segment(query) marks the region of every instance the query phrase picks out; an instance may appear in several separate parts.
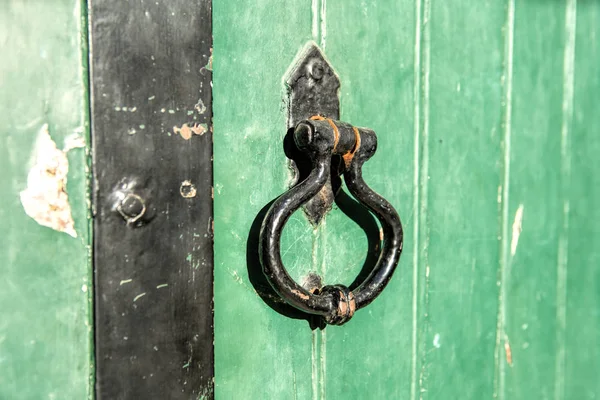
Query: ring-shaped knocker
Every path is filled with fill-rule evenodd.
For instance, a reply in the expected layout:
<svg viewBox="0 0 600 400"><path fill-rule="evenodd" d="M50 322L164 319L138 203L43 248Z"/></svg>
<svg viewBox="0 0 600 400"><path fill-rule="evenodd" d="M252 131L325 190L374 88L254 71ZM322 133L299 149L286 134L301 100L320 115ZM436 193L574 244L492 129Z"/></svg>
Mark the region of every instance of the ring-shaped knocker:
<svg viewBox="0 0 600 400"><path fill-rule="evenodd" d="M265 276L277 294L289 304L307 313L322 316L327 323L340 325L348 321L353 315L355 311L368 305L381 293L390 280L399 260L402 251L403 233L400 219L394 208L383 198L371 189L362 179L362 166L375 152L377 145L377 139L374 131L364 128L356 128L343 122L319 117L314 117L297 124L294 133L294 139L298 148L308 154L312 160L313 168L308 177L275 200L266 214L261 227L259 243L259 255ZM283 229L290 216L320 191L326 183L331 169L331 160L333 155L341 155L345 163L344 179L348 189L358 202L367 207L380 222L383 234L380 254L376 264L370 273L360 285L351 291L345 286L339 284L310 289L302 287L290 277L283 265L280 252L280 240Z"/></svg>

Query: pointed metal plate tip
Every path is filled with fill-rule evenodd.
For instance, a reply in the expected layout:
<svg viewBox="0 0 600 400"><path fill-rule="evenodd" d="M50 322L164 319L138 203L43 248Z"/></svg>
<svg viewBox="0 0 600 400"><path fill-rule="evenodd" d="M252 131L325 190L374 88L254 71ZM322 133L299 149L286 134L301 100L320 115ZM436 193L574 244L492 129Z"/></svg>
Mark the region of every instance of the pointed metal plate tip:
<svg viewBox="0 0 600 400"><path fill-rule="evenodd" d="M288 128L293 128L300 121L315 115L320 115L327 118L339 119L340 115L339 96L340 81L334 70L318 46L313 42L309 42L301 52L294 64L286 80L288 88L289 104Z"/></svg>
<svg viewBox="0 0 600 400"><path fill-rule="evenodd" d="M316 115L336 120L340 120L340 108L339 95L340 81L337 74L315 42L309 42L300 53L290 68L285 80L288 91L288 130L292 130L301 121ZM332 176L319 194L305 204L304 210L312 224L316 226L320 223L327 212L331 210L335 195L333 187L339 188L339 176ZM290 157L291 168L295 171L299 182L308 176L311 167L310 162L301 154L297 151L292 151ZM332 188L332 179L335 181Z"/></svg>

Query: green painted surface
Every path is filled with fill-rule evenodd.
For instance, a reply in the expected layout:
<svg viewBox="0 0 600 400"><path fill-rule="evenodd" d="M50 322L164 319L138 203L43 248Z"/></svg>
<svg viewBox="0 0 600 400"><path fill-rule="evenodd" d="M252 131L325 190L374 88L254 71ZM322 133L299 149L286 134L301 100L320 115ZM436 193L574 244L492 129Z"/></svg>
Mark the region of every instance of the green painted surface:
<svg viewBox="0 0 600 400"><path fill-rule="evenodd" d="M215 306L216 394L218 398L308 398L579 399L600 397L598 343L600 328L600 238L597 230L599 128L600 76L598 72L600 3L592 1L480 1L476 7L465 1L368 1L316 0L299 2L217 2L214 7L215 251ZM396 275L383 295L344 326L311 331L306 322L278 315L258 297L248 277L245 245L253 220L261 208L287 188L289 176L282 147L285 124L284 90L281 78L303 44L312 39L322 46L341 78L342 120L373 128L378 133L380 148L365 168L365 180L397 207L405 226L405 249ZM327 283L350 283L363 265L369 243L363 230L335 207L318 230L313 230L301 213L292 216L282 242L283 259L293 277L300 279L312 270L324 276Z"/></svg>
<svg viewBox="0 0 600 400"><path fill-rule="evenodd" d="M414 149L414 46L415 22L411 17L406 23L397 24L400 15L414 16L414 5L407 2L348 2L344 0L328 0L326 16L327 34L325 38L325 51L341 78L341 119L357 125L372 128L378 135L378 149L375 156L364 165L365 182L392 203L401 216L406 234L401 262L393 279L383 293L368 307L357 312L350 323L338 329L329 326L322 334L327 342L325 369L321 372L326 375L322 398L337 399L343 395L349 399L381 398L390 399L408 398L410 394L412 328L410 323L412 314L412 261L414 240L411 236L414 188L413 181L415 168L412 156ZM366 234L359 226L337 209L326 217L325 240L320 244L323 248L324 277L326 282L350 284L358 274L363 264L368 247ZM379 237L377 230L370 235Z"/></svg>
<svg viewBox="0 0 600 400"><path fill-rule="evenodd" d="M91 279L88 188L88 158L84 148L75 148L67 153L69 165L67 191L77 238L41 225L26 214L20 200L20 192L26 189L28 173L35 167L35 144L46 123L50 136L60 150L66 138L82 137L86 139L88 134L87 109L85 5L79 0L43 1L5 1L0 12L0 110L0 185L2 192L0 199L0 274L2 285L0 292L0 399L84 399L92 396L92 372Z"/></svg>
<svg viewBox="0 0 600 400"><path fill-rule="evenodd" d="M253 220L261 208L283 191L289 178L282 146L286 123L282 100L283 92L282 77L299 49L311 36L311 3L291 5L284 2L259 2L247 0L232 2L217 2L213 3L214 39L213 82L215 113L214 125L215 197L215 296L215 369L216 397L260 399L267 393L274 399L309 399L313 390L311 380L311 365L320 361L311 358L313 336L305 321L288 319L272 311L256 294L248 278L246 263L246 242ZM291 219L284 232L284 259L295 278L311 269L311 250L313 235L304 217L298 214Z"/></svg>
<svg viewBox="0 0 600 400"><path fill-rule="evenodd" d="M564 264L562 275L567 282L556 287L563 292L558 294L557 305L564 310L557 311L557 322L561 330L560 341L557 347L558 353L561 357L557 364L559 387L569 398L591 399L600 397L600 359L599 355L600 343L600 231L598 224L600 217L600 167L598 155L600 151L600 114L597 109L600 102L600 72L598 67L600 58L600 2L581 1L577 5L576 16L569 30L573 36L575 60L571 73L573 78L572 103L567 102L569 111L566 115L568 123L564 143L565 150L562 159L562 234L564 238Z"/></svg>
<svg viewBox="0 0 600 400"><path fill-rule="evenodd" d="M563 207L562 200L564 193L561 184L561 129L563 122L563 68L565 41L565 6L532 2L517 2L514 15L514 30L511 128L510 133L510 152L504 170L509 177L510 184L503 203L506 234L503 251L504 282L503 286L504 328L499 343L499 372L503 370L505 381L498 379L499 393L505 398L526 399L535 398L546 399L565 398L555 390L556 365L561 338L557 321L558 302L557 283L557 268L562 228L561 216ZM520 213L522 230L517 242L513 237L518 234L518 215ZM512 366L506 363L506 346L511 350Z"/></svg>
<svg viewBox="0 0 600 400"><path fill-rule="evenodd" d="M600 101L599 48L600 2L483 1L476 8L464 1L360 2L314 0L291 4L267 2L218 2L214 5L215 175L215 303L216 393L218 398L350 398L440 398L583 399L599 397L600 239L598 232L600 121L596 108ZM11 1L0 16L0 41L4 58L0 71L2 108L0 162L2 174L0 271L4 284L0 297L0 398L90 398L92 369L87 161L83 148L70 151L67 191L78 238L41 226L25 213L18 194L26 188L36 140L45 123L59 149L71 134L87 137L84 13L78 0L45 4ZM406 230L405 249L397 275L382 296L345 326L312 331L305 320L288 319L269 308L256 293L248 277L246 240L256 214L287 187L290 177L282 147L285 124L283 75L302 46L310 39L320 43L342 79L342 120L373 128L379 135L380 149L365 168L365 179L399 209ZM350 283L361 267L368 250L367 234L336 207L315 231L300 212L291 219L283 235L283 259L293 277L299 280L312 270L330 282Z"/></svg>
<svg viewBox="0 0 600 400"><path fill-rule="evenodd" d="M474 8L470 2L457 1L423 3L420 47L422 68L421 79L420 138L421 148L419 184L419 256L417 265L420 301L417 307L418 329L417 371L413 379L418 379L418 390L424 398L491 398L493 393L494 362L498 293L496 284L499 252L498 229L498 187L501 183L502 100L503 46L502 28L505 24L505 5L497 1L482 1Z"/></svg>

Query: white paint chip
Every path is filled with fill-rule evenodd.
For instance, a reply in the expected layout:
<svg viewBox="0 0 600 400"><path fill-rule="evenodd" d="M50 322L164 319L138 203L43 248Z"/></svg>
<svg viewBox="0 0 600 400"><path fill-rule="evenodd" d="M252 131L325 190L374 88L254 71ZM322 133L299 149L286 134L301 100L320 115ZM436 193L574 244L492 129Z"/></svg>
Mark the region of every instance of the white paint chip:
<svg viewBox="0 0 600 400"><path fill-rule="evenodd" d="M86 144L84 137L83 137L78 133L74 133L65 138L64 142L63 151L65 153L69 152L71 150L78 148L85 148Z"/></svg>
<svg viewBox="0 0 600 400"><path fill-rule="evenodd" d="M34 164L28 173L26 189L20 193L20 199L26 214L32 218L39 224L60 232L64 232L73 237L77 237L71 212L71 208L66 190L68 167L66 152L72 149L85 146L85 140L78 135L68 137L65 141L65 149L61 150L57 148L56 144L50 136L47 123L41 128L36 141L33 156Z"/></svg>
<svg viewBox="0 0 600 400"><path fill-rule="evenodd" d="M514 256L516 252L520 235L522 231L522 225L524 206L523 204L520 204L516 212L514 220L512 227L511 252L511 256Z"/></svg>
<svg viewBox="0 0 600 400"><path fill-rule="evenodd" d="M440 338L440 334L438 333L436 333L433 340L433 345L435 348L439 348L441 347Z"/></svg>
<svg viewBox="0 0 600 400"><path fill-rule="evenodd" d="M134 297L133 302L135 302L141 298L146 295L145 291L144 293L141 293Z"/></svg>
<svg viewBox="0 0 600 400"><path fill-rule="evenodd" d="M205 113L207 109L205 105L202 100L203 99L199 99L197 103L196 103L194 107L199 114L203 114Z"/></svg>

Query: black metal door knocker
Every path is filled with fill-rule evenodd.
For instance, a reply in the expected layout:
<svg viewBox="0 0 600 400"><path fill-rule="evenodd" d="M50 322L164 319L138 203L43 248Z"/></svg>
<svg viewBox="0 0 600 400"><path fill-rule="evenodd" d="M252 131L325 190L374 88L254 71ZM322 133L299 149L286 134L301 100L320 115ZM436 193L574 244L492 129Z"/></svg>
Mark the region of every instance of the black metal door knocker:
<svg viewBox="0 0 600 400"><path fill-rule="evenodd" d="M293 138L298 149L310 158L312 169L306 178L276 199L268 210L262 222L259 239L259 255L264 275L276 293L290 305L309 314L322 316L327 324L341 325L351 319L355 311L370 304L382 291L390 280L401 256L403 236L400 218L392 206L365 183L362 177L362 165L376 152L377 140L375 132L365 128L357 128L339 120L339 102L337 95L339 80L315 44L311 44L289 78L290 94L290 120L294 125ZM377 262L364 281L353 290L343 285L329 285L318 288L304 288L292 279L283 265L280 252L280 241L283 228L291 215L316 196L330 184L331 165L334 155L343 159L340 172L350 193L378 219L381 225L382 237L381 248ZM319 107L323 112L314 109ZM321 97L329 95L329 99Z"/></svg>

